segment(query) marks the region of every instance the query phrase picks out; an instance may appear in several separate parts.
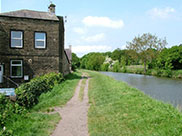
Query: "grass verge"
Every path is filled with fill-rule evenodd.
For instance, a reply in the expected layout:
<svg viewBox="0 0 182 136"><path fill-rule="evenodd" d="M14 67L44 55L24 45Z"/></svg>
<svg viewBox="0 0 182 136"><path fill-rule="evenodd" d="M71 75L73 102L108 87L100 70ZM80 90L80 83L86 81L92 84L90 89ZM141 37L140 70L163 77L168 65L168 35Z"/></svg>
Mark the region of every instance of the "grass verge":
<svg viewBox="0 0 182 136"><path fill-rule="evenodd" d="M118 81L114 80L114 79L96 72L87 71L90 75L92 77L89 84L89 98L90 106L88 114L88 125L90 136L121 136L125 135L130 136L160 136L173 135L177 136L182 135L182 129L181 125L182 119L182 114L176 109L170 105L153 99L136 89L131 87L125 83Z"/></svg>
<svg viewBox="0 0 182 136"><path fill-rule="evenodd" d="M86 83L86 79L83 79L80 87L79 96L80 101L83 101L84 93L84 91Z"/></svg>
<svg viewBox="0 0 182 136"><path fill-rule="evenodd" d="M74 91L78 83L81 78L81 73L79 72L75 72L72 74L68 75L62 83L55 86L54 87L52 91L42 94L39 98L39 103L36 105L29 111L23 116L19 115L15 115L11 121L7 124L6 129L7 133L3 135L6 136L48 136L52 133L60 119L61 119L60 115L58 113L54 114L49 114L43 113L41 112L49 111L49 109L54 107L57 106L62 106L66 104L72 97L74 93Z"/></svg>
<svg viewBox="0 0 182 136"><path fill-rule="evenodd" d="M56 106L62 106L66 104L68 100L70 100L74 94L74 91L78 83L81 78L81 74L80 72L76 72L67 76L65 81L60 84L56 85L53 89L53 90L47 93L43 94L39 97L39 102L35 107L34 105L33 110L38 111L49 111L51 107L52 108Z"/></svg>

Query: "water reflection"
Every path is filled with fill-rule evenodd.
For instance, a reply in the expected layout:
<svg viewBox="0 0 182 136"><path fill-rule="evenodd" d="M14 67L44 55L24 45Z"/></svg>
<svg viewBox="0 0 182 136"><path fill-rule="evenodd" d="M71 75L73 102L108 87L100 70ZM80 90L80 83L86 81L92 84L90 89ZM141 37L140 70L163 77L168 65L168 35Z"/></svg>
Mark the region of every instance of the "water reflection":
<svg viewBox="0 0 182 136"><path fill-rule="evenodd" d="M152 97L165 102L173 104L175 107L178 106L182 107L182 80L166 78L161 78L157 77L149 76L134 74L121 73L107 72L100 72L106 75L110 76L116 79L117 80L121 80L128 83L130 85L141 90L146 94L150 95Z"/></svg>

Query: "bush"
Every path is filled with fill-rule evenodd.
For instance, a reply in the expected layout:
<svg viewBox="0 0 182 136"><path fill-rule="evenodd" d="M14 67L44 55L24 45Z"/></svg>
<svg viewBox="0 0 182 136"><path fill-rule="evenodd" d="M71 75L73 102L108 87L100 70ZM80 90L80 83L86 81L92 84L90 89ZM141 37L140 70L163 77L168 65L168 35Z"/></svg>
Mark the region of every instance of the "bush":
<svg viewBox="0 0 182 136"><path fill-rule="evenodd" d="M119 62L116 62L113 66L113 72L120 72L121 70L121 68Z"/></svg>
<svg viewBox="0 0 182 136"><path fill-rule="evenodd" d="M63 81L63 77L62 74L50 73L51 74L42 75L44 76L37 77L33 79L29 82L21 85L20 87L15 90L15 92L17 96L17 102L18 104L27 108L31 108L33 106L38 103L38 99L41 94L44 93L45 93L53 89L54 85L57 84L61 83Z"/></svg>
<svg viewBox="0 0 182 136"><path fill-rule="evenodd" d="M25 112L26 114L26 112L25 108L24 108L20 106L16 103L11 102L10 99L9 99L5 96L1 94L0 95L0 135L2 135L6 136L6 135L10 136L11 132L11 130L7 130L6 127L6 125L7 123L12 121L12 117L13 119L16 114L23 115ZM3 129L4 127L4 131Z"/></svg>
<svg viewBox="0 0 182 136"><path fill-rule="evenodd" d="M107 64L102 64L101 67L101 71L109 71L109 63L105 63Z"/></svg>

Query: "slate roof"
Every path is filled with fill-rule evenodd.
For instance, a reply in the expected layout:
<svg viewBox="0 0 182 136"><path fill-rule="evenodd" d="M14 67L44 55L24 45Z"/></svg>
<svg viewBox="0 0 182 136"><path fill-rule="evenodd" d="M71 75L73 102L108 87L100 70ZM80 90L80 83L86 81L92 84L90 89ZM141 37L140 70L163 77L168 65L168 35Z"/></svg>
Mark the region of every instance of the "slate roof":
<svg viewBox="0 0 182 136"><path fill-rule="evenodd" d="M44 12L29 10L18 10L16 11L1 13L0 12L0 16L6 16L15 17L26 18L37 19L48 20L59 21L58 17L53 13L48 12Z"/></svg>
<svg viewBox="0 0 182 136"><path fill-rule="evenodd" d="M65 51L70 62L71 60L72 62L72 53L70 49L65 49Z"/></svg>

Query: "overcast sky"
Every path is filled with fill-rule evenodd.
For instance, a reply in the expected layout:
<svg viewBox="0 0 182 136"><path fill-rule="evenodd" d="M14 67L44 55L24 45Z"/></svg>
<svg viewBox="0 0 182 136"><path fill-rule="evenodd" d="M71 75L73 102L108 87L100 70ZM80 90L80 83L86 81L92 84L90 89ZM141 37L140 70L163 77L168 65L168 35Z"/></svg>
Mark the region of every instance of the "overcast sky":
<svg viewBox="0 0 182 136"><path fill-rule="evenodd" d="M72 45L73 50L79 57L89 52L99 52L112 51L117 48L125 49L126 42L132 40L136 36L145 33L149 32L156 35L161 38L166 37L168 43L168 47L182 43L182 0L52 0L53 3L56 4L56 14L62 16L67 16L67 23L65 24L66 34L65 44L67 48L69 44ZM1 11L6 12L23 9L26 9L42 11L46 11L49 4L49 0L1 0Z"/></svg>

